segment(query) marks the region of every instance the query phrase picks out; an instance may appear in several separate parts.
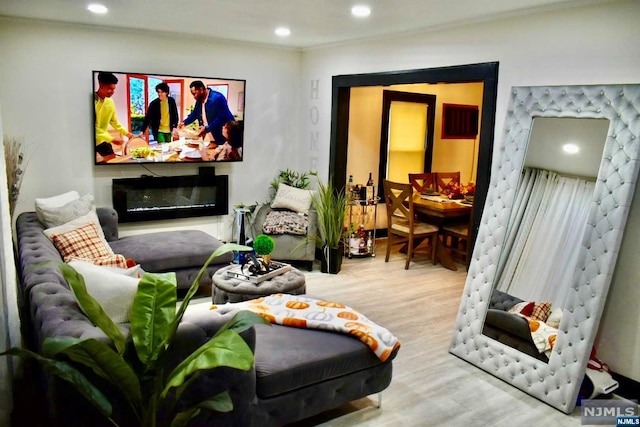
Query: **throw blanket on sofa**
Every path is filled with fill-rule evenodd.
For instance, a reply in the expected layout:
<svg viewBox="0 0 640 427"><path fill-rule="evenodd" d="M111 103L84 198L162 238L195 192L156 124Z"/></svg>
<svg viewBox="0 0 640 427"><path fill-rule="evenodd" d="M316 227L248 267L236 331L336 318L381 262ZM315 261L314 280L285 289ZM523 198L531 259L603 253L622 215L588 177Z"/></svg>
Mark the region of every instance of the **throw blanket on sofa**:
<svg viewBox="0 0 640 427"><path fill-rule="evenodd" d="M265 297L238 303L230 303L218 306L214 305L210 309L224 310L226 312L230 310L248 310L260 315L272 323L293 327L325 330L352 335L367 345L381 361L385 361L395 349L400 347L399 340L386 329L370 320L360 313L343 304L310 298L305 296L297 296L286 294L273 294Z"/></svg>

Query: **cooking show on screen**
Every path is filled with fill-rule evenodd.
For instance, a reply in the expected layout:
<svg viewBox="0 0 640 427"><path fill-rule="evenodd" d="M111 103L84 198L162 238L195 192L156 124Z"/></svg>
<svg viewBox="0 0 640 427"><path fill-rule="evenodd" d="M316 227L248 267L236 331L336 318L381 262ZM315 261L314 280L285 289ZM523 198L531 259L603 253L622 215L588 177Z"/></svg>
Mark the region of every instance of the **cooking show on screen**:
<svg viewBox="0 0 640 427"><path fill-rule="evenodd" d="M95 164L102 165L149 163L199 162L237 162L243 159L245 80L160 75L103 71L93 71L93 90L95 111L94 126Z"/></svg>

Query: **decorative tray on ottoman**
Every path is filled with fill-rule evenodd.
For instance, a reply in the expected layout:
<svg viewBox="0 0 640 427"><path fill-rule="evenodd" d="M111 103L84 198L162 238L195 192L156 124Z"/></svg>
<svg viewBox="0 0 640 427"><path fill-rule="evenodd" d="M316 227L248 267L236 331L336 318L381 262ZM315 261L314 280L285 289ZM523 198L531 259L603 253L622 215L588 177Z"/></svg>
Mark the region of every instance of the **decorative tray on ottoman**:
<svg viewBox="0 0 640 427"><path fill-rule="evenodd" d="M251 267L252 261L241 265L240 264L234 265L226 271L227 277L232 277L258 284L266 280L267 280L291 270L291 265L275 261L271 261L268 271L253 272Z"/></svg>

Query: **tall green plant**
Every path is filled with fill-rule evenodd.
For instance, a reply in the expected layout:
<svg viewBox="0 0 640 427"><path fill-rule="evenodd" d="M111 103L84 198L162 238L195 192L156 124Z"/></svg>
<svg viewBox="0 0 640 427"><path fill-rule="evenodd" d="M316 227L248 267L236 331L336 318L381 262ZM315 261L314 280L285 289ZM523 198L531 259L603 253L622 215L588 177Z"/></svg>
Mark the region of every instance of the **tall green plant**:
<svg viewBox="0 0 640 427"><path fill-rule="evenodd" d="M98 302L87 292L83 277L67 264L62 264L60 268L76 296L80 305L91 321L102 330L113 343L113 347L96 339L78 339L66 337L48 338L43 342L43 355L19 348L13 348L1 354L33 358L41 364L46 371L68 382L115 425L111 404L102 392L79 369L87 369L116 388L130 408L132 415L140 426L150 427L166 423L174 427L187 425L202 409L224 412L232 411L233 405L228 391L212 396L181 412L175 411L176 404L191 382L201 371L223 366L246 371L253 366L254 359L252 351L239 334L256 323L269 323L257 315L247 311L240 311L208 341L188 356L167 375L165 371L168 353L185 310L198 289L201 277L214 259L231 250L250 250L251 248L235 244L225 244L213 252L196 277L177 311L176 280L174 273L156 274L147 272L140 281L131 312L130 335L126 338L117 326L106 314ZM169 411L158 421L157 414L161 403Z"/></svg>
<svg viewBox="0 0 640 427"><path fill-rule="evenodd" d="M326 185L318 180L318 189L317 194L313 194L312 198L317 212L320 233L316 238L325 246L332 248L338 248L340 241L342 240L347 209L347 197L344 190L334 190L332 178L331 177Z"/></svg>

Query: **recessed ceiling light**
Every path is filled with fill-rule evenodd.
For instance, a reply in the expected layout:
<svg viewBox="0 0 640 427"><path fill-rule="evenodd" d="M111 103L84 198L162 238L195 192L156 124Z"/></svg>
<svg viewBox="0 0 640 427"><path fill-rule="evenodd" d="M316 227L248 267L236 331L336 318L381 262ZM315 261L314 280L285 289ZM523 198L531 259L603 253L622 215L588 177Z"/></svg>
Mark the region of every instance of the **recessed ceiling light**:
<svg viewBox="0 0 640 427"><path fill-rule="evenodd" d="M370 15L371 14L371 10L369 6L365 5L356 5L352 7L351 11L352 15L353 15L357 17L366 17Z"/></svg>
<svg viewBox="0 0 640 427"><path fill-rule="evenodd" d="M275 34L282 37L284 37L291 35L289 34L291 33L289 28L283 27L278 27L277 29L276 27Z"/></svg>
<svg viewBox="0 0 640 427"><path fill-rule="evenodd" d="M93 13L100 14L104 14L108 12L108 8L105 6L101 4L93 3L95 4L88 4L87 9Z"/></svg>
<svg viewBox="0 0 640 427"><path fill-rule="evenodd" d="M579 152L580 150L578 145L570 143L567 143L562 146L564 152L568 154L575 154Z"/></svg>

